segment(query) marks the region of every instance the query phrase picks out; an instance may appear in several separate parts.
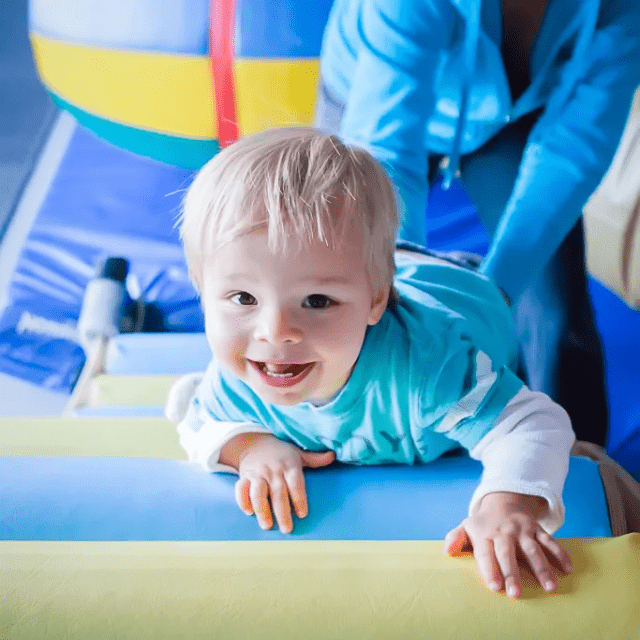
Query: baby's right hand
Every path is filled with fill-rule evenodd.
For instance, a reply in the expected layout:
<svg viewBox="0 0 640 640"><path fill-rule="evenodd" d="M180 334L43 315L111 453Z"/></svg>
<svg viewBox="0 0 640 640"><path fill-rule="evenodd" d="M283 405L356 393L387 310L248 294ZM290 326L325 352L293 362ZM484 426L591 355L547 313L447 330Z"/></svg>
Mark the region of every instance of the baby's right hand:
<svg viewBox="0 0 640 640"><path fill-rule="evenodd" d="M236 502L247 515L255 514L261 528L267 530L273 526L272 509L281 533L289 533L293 530L292 505L298 518L306 517L308 509L303 467L315 468L330 465L335 459L334 451L316 452L304 451L269 434L255 433L240 455L238 461L239 479L235 486L235 494Z"/></svg>

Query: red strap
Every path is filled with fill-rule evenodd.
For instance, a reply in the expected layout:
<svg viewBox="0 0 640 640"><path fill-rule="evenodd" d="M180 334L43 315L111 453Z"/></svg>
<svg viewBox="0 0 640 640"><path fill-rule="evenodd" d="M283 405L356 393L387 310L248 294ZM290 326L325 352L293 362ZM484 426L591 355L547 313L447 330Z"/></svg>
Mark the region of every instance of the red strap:
<svg viewBox="0 0 640 640"><path fill-rule="evenodd" d="M216 104L216 115L218 130L218 140L222 149L239 138L237 119L236 96L233 68L234 57L235 0L210 0L210 55L212 71L212 78Z"/></svg>

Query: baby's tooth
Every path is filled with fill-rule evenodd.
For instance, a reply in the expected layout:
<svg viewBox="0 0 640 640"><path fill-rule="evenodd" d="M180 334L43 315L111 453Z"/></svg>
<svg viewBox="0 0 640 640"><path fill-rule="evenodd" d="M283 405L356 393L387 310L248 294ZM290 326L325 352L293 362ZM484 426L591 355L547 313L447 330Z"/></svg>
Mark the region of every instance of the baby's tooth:
<svg viewBox="0 0 640 640"><path fill-rule="evenodd" d="M287 367L283 365L276 365L265 363L265 368L268 375L276 377L291 377L294 373L288 372L279 371L279 369Z"/></svg>

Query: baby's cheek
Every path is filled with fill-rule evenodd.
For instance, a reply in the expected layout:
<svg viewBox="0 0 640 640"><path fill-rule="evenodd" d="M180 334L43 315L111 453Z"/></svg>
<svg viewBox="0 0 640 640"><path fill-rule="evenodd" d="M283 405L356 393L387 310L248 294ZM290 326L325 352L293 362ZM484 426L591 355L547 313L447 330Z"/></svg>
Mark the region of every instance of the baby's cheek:
<svg viewBox="0 0 640 640"><path fill-rule="evenodd" d="M237 375L244 371L246 364L245 348L241 343L232 341L230 341L221 346L220 352L220 356L224 361L228 367L232 369Z"/></svg>
<svg viewBox="0 0 640 640"><path fill-rule="evenodd" d="M233 369L236 373L244 366L246 347L246 341L231 333L226 332L222 332L218 330L207 331L207 339L213 355L216 360L223 363L229 368Z"/></svg>

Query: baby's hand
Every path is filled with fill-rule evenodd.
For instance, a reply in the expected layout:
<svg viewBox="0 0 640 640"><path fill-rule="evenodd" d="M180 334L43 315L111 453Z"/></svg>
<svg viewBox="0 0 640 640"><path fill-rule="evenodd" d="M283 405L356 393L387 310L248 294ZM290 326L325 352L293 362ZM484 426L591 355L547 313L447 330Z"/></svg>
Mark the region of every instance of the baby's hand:
<svg viewBox="0 0 640 640"><path fill-rule="evenodd" d="M507 595L516 598L520 597L522 590L517 558L518 553L526 560L543 589L550 593L558 587L548 559L560 566L565 573L572 571L572 564L568 553L547 533L538 525L537 518L547 506L546 500L536 497L504 492L488 494L482 499L479 510L446 535L445 550L451 555L458 553L469 543L472 547L481 575L491 590L498 591L504 586Z"/></svg>
<svg viewBox="0 0 640 640"><path fill-rule="evenodd" d="M335 458L335 453L331 451L319 452L304 451L269 434L250 434L254 436L250 445L245 448L239 457L238 466L239 478L235 487L236 502L247 515L255 514L261 528L267 530L273 526L272 509L281 532L290 533L293 528L291 504L298 518L306 517L308 509L303 467L317 468L331 464Z"/></svg>

